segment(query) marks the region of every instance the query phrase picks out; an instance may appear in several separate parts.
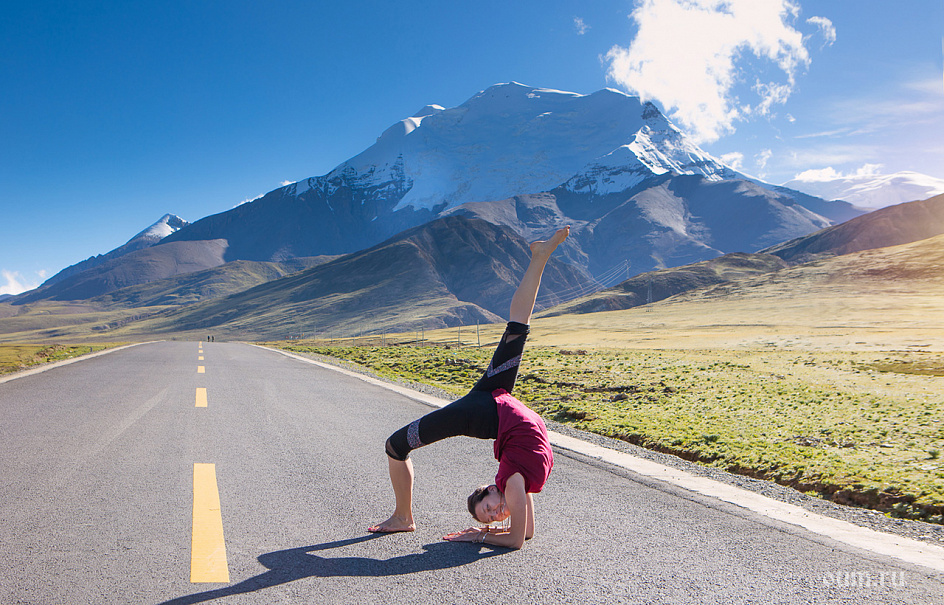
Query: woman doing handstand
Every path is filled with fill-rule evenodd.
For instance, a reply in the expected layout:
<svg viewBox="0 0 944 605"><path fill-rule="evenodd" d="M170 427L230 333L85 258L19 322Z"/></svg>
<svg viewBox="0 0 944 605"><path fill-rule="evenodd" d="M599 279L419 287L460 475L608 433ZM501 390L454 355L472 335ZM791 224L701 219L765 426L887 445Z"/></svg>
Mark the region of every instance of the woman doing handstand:
<svg viewBox="0 0 944 605"><path fill-rule="evenodd" d="M545 426L539 415L511 396L544 268L553 251L569 235L569 226L559 230L548 240L531 243L531 261L511 301L509 322L486 371L467 395L443 408L432 412L393 433L385 445L396 503L393 515L386 521L368 528L372 533L415 531L412 511L413 467L409 454L412 450L448 437L463 435L484 439L495 439L494 450L499 467L494 484L478 488L468 499L468 511L479 521L486 524L511 518L510 529L494 531L488 528L471 528L444 536L445 540L481 542L519 549L534 533L534 507L532 494L541 492L553 465L553 457Z"/></svg>

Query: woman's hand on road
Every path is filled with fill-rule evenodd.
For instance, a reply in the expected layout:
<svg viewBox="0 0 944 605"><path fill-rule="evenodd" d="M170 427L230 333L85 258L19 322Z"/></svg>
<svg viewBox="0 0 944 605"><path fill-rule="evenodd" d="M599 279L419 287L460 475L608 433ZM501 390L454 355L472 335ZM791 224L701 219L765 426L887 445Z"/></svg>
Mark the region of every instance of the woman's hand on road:
<svg viewBox="0 0 944 605"><path fill-rule="evenodd" d="M467 529L450 533L444 536L443 539L448 541L475 542L480 540L487 532L487 530L476 527L472 527Z"/></svg>

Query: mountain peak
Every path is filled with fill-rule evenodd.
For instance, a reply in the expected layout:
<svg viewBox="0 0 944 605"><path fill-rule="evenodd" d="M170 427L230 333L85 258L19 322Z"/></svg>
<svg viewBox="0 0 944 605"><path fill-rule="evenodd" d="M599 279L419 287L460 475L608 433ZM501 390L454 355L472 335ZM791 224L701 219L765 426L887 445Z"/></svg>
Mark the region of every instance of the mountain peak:
<svg viewBox="0 0 944 605"><path fill-rule="evenodd" d="M646 148L666 146L658 152L659 161L644 161L641 176L661 174L669 170L712 164L711 158L688 141L683 144L677 139L684 138L652 104L644 105L640 99L612 89L603 89L588 95L510 82L493 85L453 108L430 105L388 128L371 147L317 180L328 196L342 188L374 192L389 203L392 192L403 192L383 212L412 208L415 212L451 208L470 202L486 201L554 189L596 161L616 159L611 153L636 141L645 129ZM694 171L703 174L719 172L713 168Z"/></svg>
<svg viewBox="0 0 944 605"><path fill-rule="evenodd" d="M147 241L153 243L157 242L191 223L174 214L167 213L156 222L130 239L127 244L137 241Z"/></svg>

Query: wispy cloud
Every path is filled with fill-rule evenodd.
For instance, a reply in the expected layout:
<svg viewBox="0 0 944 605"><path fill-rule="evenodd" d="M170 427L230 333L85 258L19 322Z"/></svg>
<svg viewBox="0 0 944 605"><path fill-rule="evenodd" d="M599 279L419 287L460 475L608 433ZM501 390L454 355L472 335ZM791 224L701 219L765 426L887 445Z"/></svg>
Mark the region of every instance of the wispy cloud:
<svg viewBox="0 0 944 605"><path fill-rule="evenodd" d="M815 16L808 19L806 22L817 27L824 38L824 42L823 46L831 46L837 40L837 32L832 22L828 19L824 17Z"/></svg>
<svg viewBox="0 0 944 605"><path fill-rule="evenodd" d="M573 21L574 25L577 35L584 35L591 27L585 23L581 17L574 16Z"/></svg>
<svg viewBox="0 0 944 605"><path fill-rule="evenodd" d="M805 171L812 167L861 165L874 162L883 155L884 148L869 144L835 143L837 144L818 144L812 147L793 150L778 156L778 162L783 170Z"/></svg>
<svg viewBox="0 0 944 605"><path fill-rule="evenodd" d="M233 208L240 206L244 204L252 202L261 198L266 194L260 194L252 198L247 198L234 205Z"/></svg>
<svg viewBox="0 0 944 605"><path fill-rule="evenodd" d="M830 166L822 169L810 169L795 175L794 180L809 182L826 182L836 180L858 177L879 176L883 167L881 164L866 164L852 172L844 173L836 170Z"/></svg>
<svg viewBox="0 0 944 605"><path fill-rule="evenodd" d="M770 159L774 155L772 149L765 149L754 156L755 163L759 171L758 177L762 178L766 177L764 172Z"/></svg>
<svg viewBox="0 0 944 605"><path fill-rule="evenodd" d="M804 45L804 36L790 24L798 15L799 7L788 0L642 0L630 16L638 26L637 34L628 47L615 46L606 54L607 76L610 80L644 98L658 100L672 118L682 124L699 142L711 142L735 130L735 122L757 115L768 115L772 106L784 103L794 91L797 72L809 66L810 57ZM770 81L743 74L740 60L749 54L770 62L782 73L782 81ZM733 91L738 82L756 80L752 91L759 97L753 107L737 98ZM823 29L826 20L821 18L814 25Z"/></svg>
<svg viewBox="0 0 944 605"><path fill-rule="evenodd" d="M744 154L740 152L732 152L721 155L720 158L723 163L734 170L740 170L743 166Z"/></svg>
<svg viewBox="0 0 944 605"><path fill-rule="evenodd" d="M16 271L12 271L4 269L0 271L0 276L2 276L2 283L0 283L0 295L6 294L15 295L35 288L39 286L41 282L33 282L27 281ZM44 277L46 271L40 271L40 277Z"/></svg>

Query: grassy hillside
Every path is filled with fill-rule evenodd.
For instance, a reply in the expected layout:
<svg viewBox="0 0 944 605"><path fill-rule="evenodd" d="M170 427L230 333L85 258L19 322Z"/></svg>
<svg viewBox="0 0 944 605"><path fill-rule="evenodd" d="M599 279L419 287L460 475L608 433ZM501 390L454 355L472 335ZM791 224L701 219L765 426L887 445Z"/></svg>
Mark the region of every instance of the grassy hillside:
<svg viewBox="0 0 944 605"><path fill-rule="evenodd" d="M324 256L300 258L282 262L232 261L221 266L120 289L87 301L93 305L100 305L105 308L138 307L172 305L179 306L224 297L330 261L337 257Z"/></svg>
<svg viewBox="0 0 944 605"><path fill-rule="evenodd" d="M617 285L554 307L536 315L539 317L548 317L574 313L586 313L626 309L658 301L684 292L780 270L788 265L778 257L764 254L732 253L711 260L684 266L640 274Z"/></svg>

